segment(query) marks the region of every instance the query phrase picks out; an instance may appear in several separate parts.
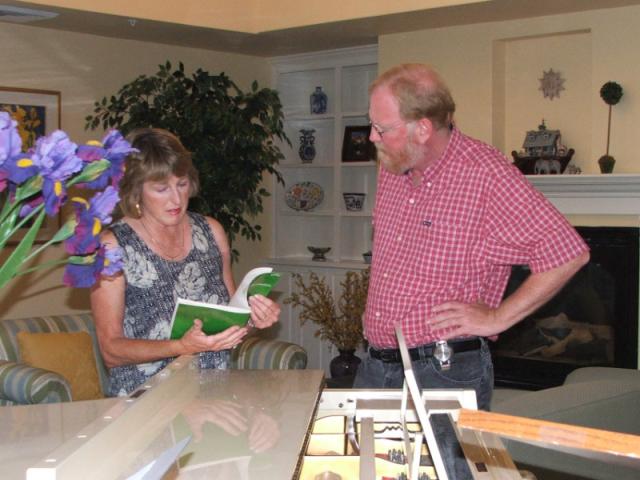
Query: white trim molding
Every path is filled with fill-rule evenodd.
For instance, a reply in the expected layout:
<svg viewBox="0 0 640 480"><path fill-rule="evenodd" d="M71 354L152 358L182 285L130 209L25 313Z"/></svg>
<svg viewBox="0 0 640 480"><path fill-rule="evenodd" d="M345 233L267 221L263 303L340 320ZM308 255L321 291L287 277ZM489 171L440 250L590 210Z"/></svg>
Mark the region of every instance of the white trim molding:
<svg viewBox="0 0 640 480"><path fill-rule="evenodd" d="M564 215L640 215L640 174L585 175L531 175L526 178L553 203Z"/></svg>

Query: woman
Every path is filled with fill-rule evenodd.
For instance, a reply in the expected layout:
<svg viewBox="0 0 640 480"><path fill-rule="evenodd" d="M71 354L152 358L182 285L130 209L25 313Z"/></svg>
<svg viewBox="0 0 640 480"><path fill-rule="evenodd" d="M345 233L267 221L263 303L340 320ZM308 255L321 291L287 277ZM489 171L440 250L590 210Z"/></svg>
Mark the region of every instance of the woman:
<svg viewBox="0 0 640 480"><path fill-rule="evenodd" d="M171 318L177 297L212 303L227 303L235 290L230 263L230 247L222 226L216 220L187 211L188 200L198 191L198 178L189 153L172 133L158 129L141 129L132 133L128 139L139 152L128 157L124 176L120 184L120 207L124 217L103 234L102 241L109 247L119 246L123 249L124 273L111 278L102 278L91 292L91 302L101 353L110 375L109 396L125 395L133 391L178 355L198 353L201 368L226 368L230 349L241 343L249 329L234 326L216 335L204 335L199 319L180 340L169 340ZM251 321L258 328L266 328L278 320L280 307L264 296L257 295L250 298Z"/></svg>

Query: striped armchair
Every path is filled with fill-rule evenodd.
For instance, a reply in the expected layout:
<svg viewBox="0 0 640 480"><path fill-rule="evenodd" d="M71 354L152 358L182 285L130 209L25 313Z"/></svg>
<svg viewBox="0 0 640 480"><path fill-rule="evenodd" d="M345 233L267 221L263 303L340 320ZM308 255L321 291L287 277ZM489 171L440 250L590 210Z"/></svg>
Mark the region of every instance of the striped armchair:
<svg viewBox="0 0 640 480"><path fill-rule="evenodd" d="M86 331L90 334L93 342L95 361L103 393L107 390L107 373L99 352L92 315L88 312L66 315L0 320L0 405L7 405L62 402L72 400L70 385L62 376L50 371L38 368L34 368L22 363L16 335L20 330L34 333ZM244 341L239 348L232 351L231 368L244 369L305 369L307 361L307 353L300 346L282 341L261 339L257 337L251 337Z"/></svg>

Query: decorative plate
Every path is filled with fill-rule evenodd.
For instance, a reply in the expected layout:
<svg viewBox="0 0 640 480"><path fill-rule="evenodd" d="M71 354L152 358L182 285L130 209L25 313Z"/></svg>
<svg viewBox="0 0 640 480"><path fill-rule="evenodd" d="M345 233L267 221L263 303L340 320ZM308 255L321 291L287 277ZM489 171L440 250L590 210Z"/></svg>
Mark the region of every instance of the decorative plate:
<svg viewBox="0 0 640 480"><path fill-rule="evenodd" d="M287 206L295 210L302 211L309 211L321 204L324 197L324 193L322 187L314 182L304 181L292 185L285 193L285 202Z"/></svg>

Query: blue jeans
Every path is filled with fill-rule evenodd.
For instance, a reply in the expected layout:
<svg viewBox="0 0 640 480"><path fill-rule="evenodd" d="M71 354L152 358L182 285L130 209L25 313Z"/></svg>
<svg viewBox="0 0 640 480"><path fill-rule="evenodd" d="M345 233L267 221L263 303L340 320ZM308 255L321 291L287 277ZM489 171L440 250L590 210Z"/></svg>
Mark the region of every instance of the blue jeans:
<svg viewBox="0 0 640 480"><path fill-rule="evenodd" d="M489 410L493 388L493 366L488 345L486 339L481 339L482 345L480 349L468 352L456 353L452 357L450 370L443 371L440 367L439 362L434 358L429 358L412 361L413 371L420 388L442 389L446 388L469 389L473 388L476 392L478 408L484 410ZM367 355L358 368L353 388L402 388L404 379L404 372L402 363L385 363L378 359L374 359Z"/></svg>

